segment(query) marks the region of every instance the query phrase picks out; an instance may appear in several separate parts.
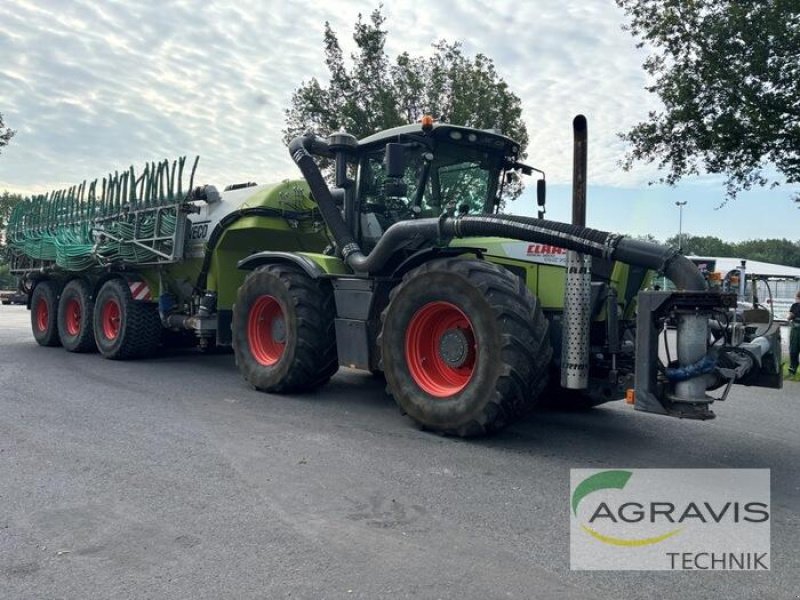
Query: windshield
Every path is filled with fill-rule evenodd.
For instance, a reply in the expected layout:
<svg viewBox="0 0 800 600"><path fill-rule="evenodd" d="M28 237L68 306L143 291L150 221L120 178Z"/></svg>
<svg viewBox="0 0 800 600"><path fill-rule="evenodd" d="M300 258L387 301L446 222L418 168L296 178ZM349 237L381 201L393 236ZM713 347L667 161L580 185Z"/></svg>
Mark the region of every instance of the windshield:
<svg viewBox="0 0 800 600"><path fill-rule="evenodd" d="M410 145L405 150L405 168L400 187L388 185L384 161L385 149L381 147L363 157L359 177L358 187L361 213L373 215L373 230L377 221L382 231L396 221L420 217L437 217L445 210L452 210L457 214L479 214L493 210L502 156L472 147L439 143L434 153L419 145Z"/></svg>
<svg viewBox="0 0 800 600"><path fill-rule="evenodd" d="M459 212L474 213L480 213L484 211L486 205L491 171L480 164L475 162L460 162L454 164L442 165L436 170L435 175L432 179L432 188L438 187L443 206L454 203Z"/></svg>

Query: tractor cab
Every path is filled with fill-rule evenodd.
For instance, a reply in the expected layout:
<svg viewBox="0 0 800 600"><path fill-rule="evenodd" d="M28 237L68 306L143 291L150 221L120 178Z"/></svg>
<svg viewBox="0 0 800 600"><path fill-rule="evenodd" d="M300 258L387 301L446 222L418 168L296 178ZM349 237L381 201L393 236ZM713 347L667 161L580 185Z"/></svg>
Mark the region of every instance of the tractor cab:
<svg viewBox="0 0 800 600"><path fill-rule="evenodd" d="M376 134L360 141L355 152L347 157L348 161L355 161L356 179L351 183L352 193L344 202L353 202L344 211L351 216L353 228L363 248L371 249L390 226L398 222L412 219L438 217L444 213L453 216L491 214L497 212L506 185L513 185L516 170L528 172L534 170L518 162L519 146L515 141L494 131L480 130L446 124L428 124L399 127Z"/></svg>

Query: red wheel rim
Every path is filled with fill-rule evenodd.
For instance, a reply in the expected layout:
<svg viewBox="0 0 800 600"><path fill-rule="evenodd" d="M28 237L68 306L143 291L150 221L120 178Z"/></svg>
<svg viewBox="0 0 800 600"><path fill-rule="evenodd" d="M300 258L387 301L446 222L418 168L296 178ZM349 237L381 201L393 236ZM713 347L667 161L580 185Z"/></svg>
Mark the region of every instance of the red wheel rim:
<svg viewBox="0 0 800 600"><path fill-rule="evenodd" d="M36 305L36 324L38 331L43 332L47 330L49 317L49 308L47 302L44 298L40 298Z"/></svg>
<svg viewBox="0 0 800 600"><path fill-rule="evenodd" d="M80 303L77 299L73 298L68 300L65 306L65 325L67 332L70 336L76 336L79 334L81 325L81 308Z"/></svg>
<svg viewBox="0 0 800 600"><path fill-rule="evenodd" d="M286 321L284 313L275 297L268 295L263 295L256 300L248 316L248 339L250 351L258 363L265 366L273 366L279 361L283 354L286 344Z"/></svg>
<svg viewBox="0 0 800 600"><path fill-rule="evenodd" d="M429 303L420 308L412 317L406 332L405 345L405 355L410 374L417 385L430 395L441 398L453 396L463 390L468 384L475 370L477 350L473 328L467 316L455 305L445 302L438 301Z"/></svg>
<svg viewBox="0 0 800 600"><path fill-rule="evenodd" d="M110 340L116 339L119 335L121 323L121 311L118 302L114 299L108 299L103 305L101 313L101 322L104 336Z"/></svg>

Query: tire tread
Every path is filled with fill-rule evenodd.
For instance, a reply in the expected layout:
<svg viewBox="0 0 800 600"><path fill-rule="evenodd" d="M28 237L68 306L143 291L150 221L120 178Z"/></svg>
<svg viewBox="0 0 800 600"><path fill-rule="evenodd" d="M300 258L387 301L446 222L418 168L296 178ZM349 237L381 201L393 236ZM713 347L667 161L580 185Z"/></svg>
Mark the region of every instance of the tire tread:
<svg viewBox="0 0 800 600"><path fill-rule="evenodd" d="M453 257L433 260L408 272L401 283L391 291L389 304L381 316L384 324L393 301L408 282L426 273L441 271L458 274L480 290L489 303L500 329L502 342L498 359L502 361L501 373L496 382L494 393L476 418L456 428L439 430L441 433L466 437L493 433L530 412L534 408L541 393L547 384L552 351L548 335L549 324L542 311L540 304L521 279L499 265L484 261Z"/></svg>
<svg viewBox="0 0 800 600"><path fill-rule="evenodd" d="M258 389L269 392L290 393L310 391L323 385L336 373L339 367L336 344L335 327L336 310L333 292L327 281L313 279L297 266L277 263L262 266L248 276L239 293L240 298L249 291L249 287L258 286L258 279L266 273L282 282L294 306L297 317L297 339L294 360L285 376L277 383L265 386L253 385ZM244 375L243 360L251 360L247 352L236 351L236 364ZM238 332L238 328L234 326L234 348L247 343Z"/></svg>

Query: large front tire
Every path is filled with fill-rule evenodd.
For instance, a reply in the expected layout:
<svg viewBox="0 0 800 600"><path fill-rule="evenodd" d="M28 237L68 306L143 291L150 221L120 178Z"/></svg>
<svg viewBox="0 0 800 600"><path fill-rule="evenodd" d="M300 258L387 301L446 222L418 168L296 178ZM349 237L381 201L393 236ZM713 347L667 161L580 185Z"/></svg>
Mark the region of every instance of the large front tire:
<svg viewBox="0 0 800 600"><path fill-rule="evenodd" d="M256 389L269 392L296 392L312 390L326 383L338 369L335 330L335 307L332 289L328 282L313 279L300 269L291 265L274 264L261 267L250 274L240 288L234 308L232 328L234 349L237 365L244 378Z"/></svg>
<svg viewBox="0 0 800 600"><path fill-rule="evenodd" d="M86 283L77 279L68 283L62 291L58 307L58 333L62 345L68 352L90 352L96 350L93 328L93 318L94 302L91 297L91 291Z"/></svg>
<svg viewBox="0 0 800 600"><path fill-rule="evenodd" d="M93 322L96 345L103 357L115 360L144 357L153 355L159 347L162 329L156 305L150 303L134 301L126 281L121 279L112 279L103 284L96 298Z"/></svg>
<svg viewBox="0 0 800 600"><path fill-rule="evenodd" d="M461 436L475 436L496 431L530 411L546 383L552 352L548 335L548 324L537 300L528 290L521 279L499 266L480 260L452 258L432 261L408 273L392 292L389 305L384 312L381 338L382 364L390 392L402 410L425 429Z"/></svg>

